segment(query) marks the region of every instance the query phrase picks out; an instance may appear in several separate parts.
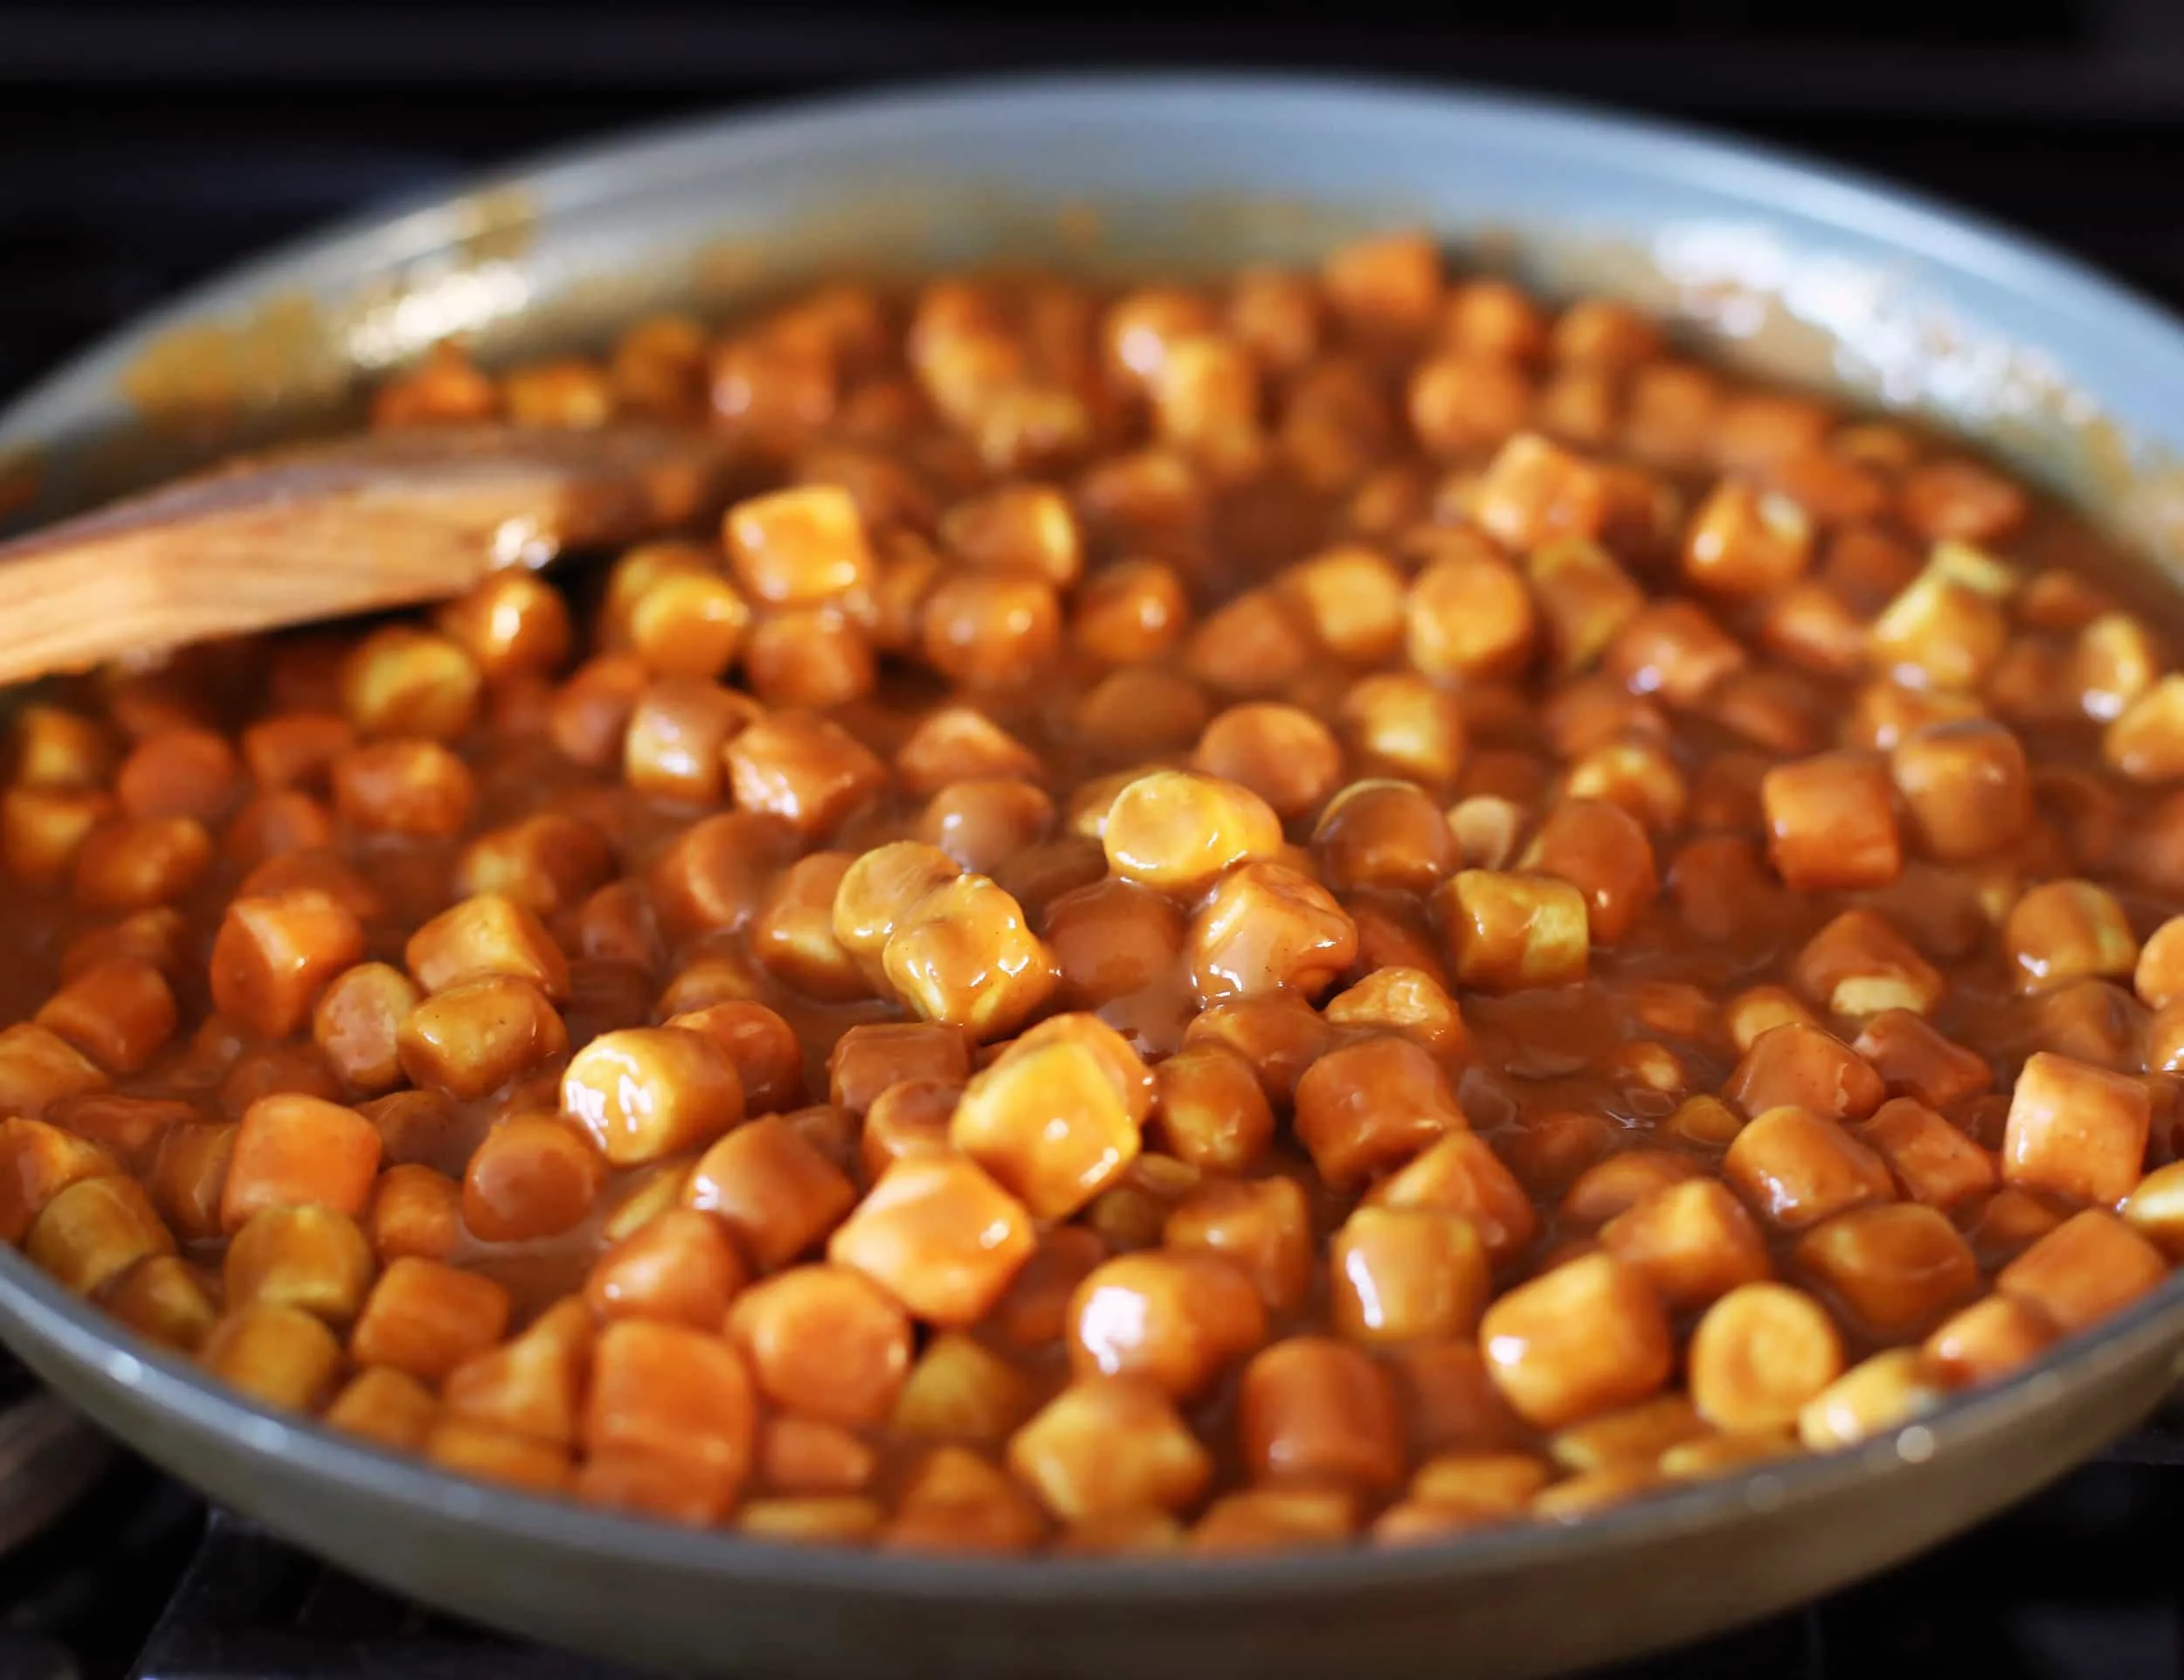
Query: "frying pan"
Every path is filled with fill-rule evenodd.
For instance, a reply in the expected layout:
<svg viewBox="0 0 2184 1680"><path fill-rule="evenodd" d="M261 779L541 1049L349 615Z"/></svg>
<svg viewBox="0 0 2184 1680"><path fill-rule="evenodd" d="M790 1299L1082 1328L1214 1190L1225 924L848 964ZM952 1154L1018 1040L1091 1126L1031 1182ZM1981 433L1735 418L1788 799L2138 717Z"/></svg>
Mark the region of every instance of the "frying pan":
<svg viewBox="0 0 2184 1680"><path fill-rule="evenodd" d="M680 299L719 306L814 267L910 268L994 253L1092 265L1305 258L1356 226L1420 222L1545 286L1614 290L1668 313L1735 357L1972 430L2027 472L2092 502L2161 570L2184 561L2184 497L2166 452L2184 444L2184 329L2084 270L1950 212L1821 169L1657 127L1489 97L1310 80L1191 77L999 82L698 124L566 156L463 196L373 220L256 263L79 359L0 418L0 480L34 518L262 430L333 422L364 378L445 332L467 332L489 353L570 342L634 309ZM2027 1493L2132 1425L2180 1375L2184 1288L2178 1281L2022 1374L1848 1452L1683 1490L1572 1526L1518 1527L1447 1544L1208 1560L972 1560L775 1547L639 1523L449 1476L240 1400L125 1332L0 1251L0 1337L51 1384L126 1441L208 1493L366 1578L522 1635L683 1672L742 1676L1167 1677L1543 1673L1697 1635L1879 1569Z"/></svg>

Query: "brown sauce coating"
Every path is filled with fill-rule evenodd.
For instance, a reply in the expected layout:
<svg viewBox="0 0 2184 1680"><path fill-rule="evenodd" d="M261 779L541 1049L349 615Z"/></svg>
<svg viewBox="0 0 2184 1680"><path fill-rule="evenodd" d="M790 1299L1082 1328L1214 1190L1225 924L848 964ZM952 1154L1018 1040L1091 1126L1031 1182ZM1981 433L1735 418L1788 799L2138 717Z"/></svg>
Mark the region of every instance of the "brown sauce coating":
<svg viewBox="0 0 2184 1680"><path fill-rule="evenodd" d="M503 575L432 616L192 652L162 670L89 678L19 710L0 805L0 909L17 938L0 1030L0 1236L128 1324L251 1393L466 1474L775 1538L949 1550L1230 1550L1565 1519L1659 1487L1860 1439L2014 1368L2157 1286L2184 1252L2184 688L2165 628L2081 521L1936 439L1684 360L1640 316L1596 299L1553 312L1400 236L1337 252L1317 271L1108 294L1046 275L946 277L904 298L829 285L717 334L679 320L640 323L605 357L485 374L447 350L381 391L377 425L491 417L578 428L624 411L717 427L735 444L740 488L719 529L627 552L600 577Z"/></svg>

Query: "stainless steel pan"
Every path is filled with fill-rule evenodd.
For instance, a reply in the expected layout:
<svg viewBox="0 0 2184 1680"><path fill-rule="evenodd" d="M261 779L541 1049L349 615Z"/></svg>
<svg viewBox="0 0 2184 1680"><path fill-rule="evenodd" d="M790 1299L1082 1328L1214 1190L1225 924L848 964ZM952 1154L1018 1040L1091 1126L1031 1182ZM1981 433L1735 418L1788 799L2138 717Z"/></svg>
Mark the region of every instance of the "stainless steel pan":
<svg viewBox="0 0 2184 1680"><path fill-rule="evenodd" d="M380 218L259 262L82 358L0 418L0 504L32 518L266 430L331 421L363 380L447 331L468 332L489 351L567 342L636 308L680 300L717 307L814 267L905 268L1000 252L1074 263L1302 258L1357 225L1418 221L1551 286L1604 287L1643 300L1771 371L1833 383L1977 432L2027 471L2093 501L2164 570L2183 560L2184 329L2094 275L1948 212L1821 170L1669 131L1526 102L1315 81L1159 78L1002 83L698 125L570 155L453 200ZM741 1676L1163 1677L1538 1673L1641 1649L1752 1617L1888 1564L2024 1494L2131 1425L2180 1374L2184 1289L2178 1282L2025 1374L1851 1452L1680 1491L1573 1527L1533 1527L1413 1549L1198 1562L971 1561L779 1548L635 1523L450 1477L243 1402L142 1345L0 1251L0 1336L55 1386L121 1437L208 1492L363 1575L518 1633L681 1671Z"/></svg>

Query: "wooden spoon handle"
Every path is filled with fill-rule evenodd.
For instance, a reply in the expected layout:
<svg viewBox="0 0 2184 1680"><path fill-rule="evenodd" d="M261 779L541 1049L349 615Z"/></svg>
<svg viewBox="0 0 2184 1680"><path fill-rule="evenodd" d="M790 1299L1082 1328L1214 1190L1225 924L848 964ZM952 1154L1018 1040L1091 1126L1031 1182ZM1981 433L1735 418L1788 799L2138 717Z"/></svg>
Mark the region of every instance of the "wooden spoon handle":
<svg viewBox="0 0 2184 1680"><path fill-rule="evenodd" d="M685 525L717 506L726 472L721 448L702 433L619 424L589 432L470 425L378 433L254 456L0 544L0 682L83 667L118 655L229 634L455 596L500 565L542 565L568 550L620 545Z"/></svg>

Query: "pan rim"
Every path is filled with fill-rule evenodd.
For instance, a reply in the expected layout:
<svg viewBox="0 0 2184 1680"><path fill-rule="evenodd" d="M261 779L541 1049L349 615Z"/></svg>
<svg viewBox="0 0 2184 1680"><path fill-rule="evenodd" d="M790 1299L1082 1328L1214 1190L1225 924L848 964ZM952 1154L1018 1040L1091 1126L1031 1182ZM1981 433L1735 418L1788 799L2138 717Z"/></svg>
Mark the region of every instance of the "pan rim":
<svg viewBox="0 0 2184 1680"><path fill-rule="evenodd" d="M1568 1525L1520 1525L1400 1548L1351 1547L1195 1559L978 1559L774 1545L722 1531L691 1531L468 1480L248 1400L175 1356L138 1341L9 1249L0 1249L0 1321L28 1342L132 1388L190 1431L266 1452L291 1452L352 1496L421 1511L474 1530L763 1587L908 1600L1206 1606L1336 1594L1517 1573L1548 1560L1567 1566L1712 1526L1741 1510L1787 1512L1827 1502L1878 1475L1908 1472L1927 1461L1973 1452L2073 1383L2091 1383L2184 1343L2184 1273L2084 1337L2070 1338L2008 1380L1952 1398L1938 1409L1860 1447L1660 1494ZM2158 306L2070 257L1941 202L1780 149L1715 137L1694 128L1525 95L1378 77L1192 73L971 78L882 93L848 92L732 115L681 119L563 148L388 209L369 211L226 270L71 359L0 412L0 448L40 441L143 342L283 280L342 272L443 245L466 201L509 187L534 195L549 216L611 199L628 169L722 169L724 154L761 152L857 128L986 117L1026 103L1116 122L1133 102L1188 98L1213 112L1279 99L1310 122L1470 115L1542 156L1614 146L1636 173L1678 180L1700 169L1724 199L1771 204L2038 299L2044 316L2145 335L2144 355L2184 370L2184 329Z"/></svg>
<svg viewBox="0 0 2184 1680"><path fill-rule="evenodd" d="M717 170L727 148L750 157L867 128L999 119L1033 105L1046 120L1075 112L1113 122L1116 109L1189 100L1213 115L1278 100L1307 128L1334 115L1372 123L1376 114L1427 121L1457 114L1495 127L1536 155L1617 153L1634 176L1676 180L1700 171L1720 197L1814 219L2025 296L2038 291L2043 314L2069 317L2103 335L2146 335L2139 349L2184 370L2184 316L2060 248L1996 219L1870 173L1690 123L1628 113L1588 101L1505 91L1462 81L1346 73L1213 70L975 75L783 99L731 112L677 116L549 148L467 177L457 186L404 194L240 259L100 337L0 405L0 451L40 440L52 415L89 394L146 343L281 281L394 264L441 249L469 232L469 207L512 190L536 202L546 216L577 211L622 196L616 182L634 170L653 182Z"/></svg>
<svg viewBox="0 0 2184 1680"><path fill-rule="evenodd" d="M2184 1375L2184 1272L2082 1338L2067 1338L2007 1380L1967 1391L1866 1442L1651 1495L1571 1523L1506 1525L1394 1548L1361 1544L1234 1555L1123 1557L932 1555L753 1540L729 1530L692 1530L450 1474L421 1459L345 1435L315 1419L275 1409L225 1386L173 1352L108 1332L97 1310L73 1296L12 1248L0 1248L0 1321L83 1366L97 1369L194 1432L225 1436L259 1454L308 1455L312 1472L373 1501L418 1509L483 1533L525 1537L568 1552L602 1552L680 1572L732 1575L746 1585L917 1601L1234 1604L1515 1574L1549 1559L1562 1566L1663 1542L1744 1513L1790 1517L1879 1476L1977 1451L2071 1382L2095 1383L2169 1346Z"/></svg>

